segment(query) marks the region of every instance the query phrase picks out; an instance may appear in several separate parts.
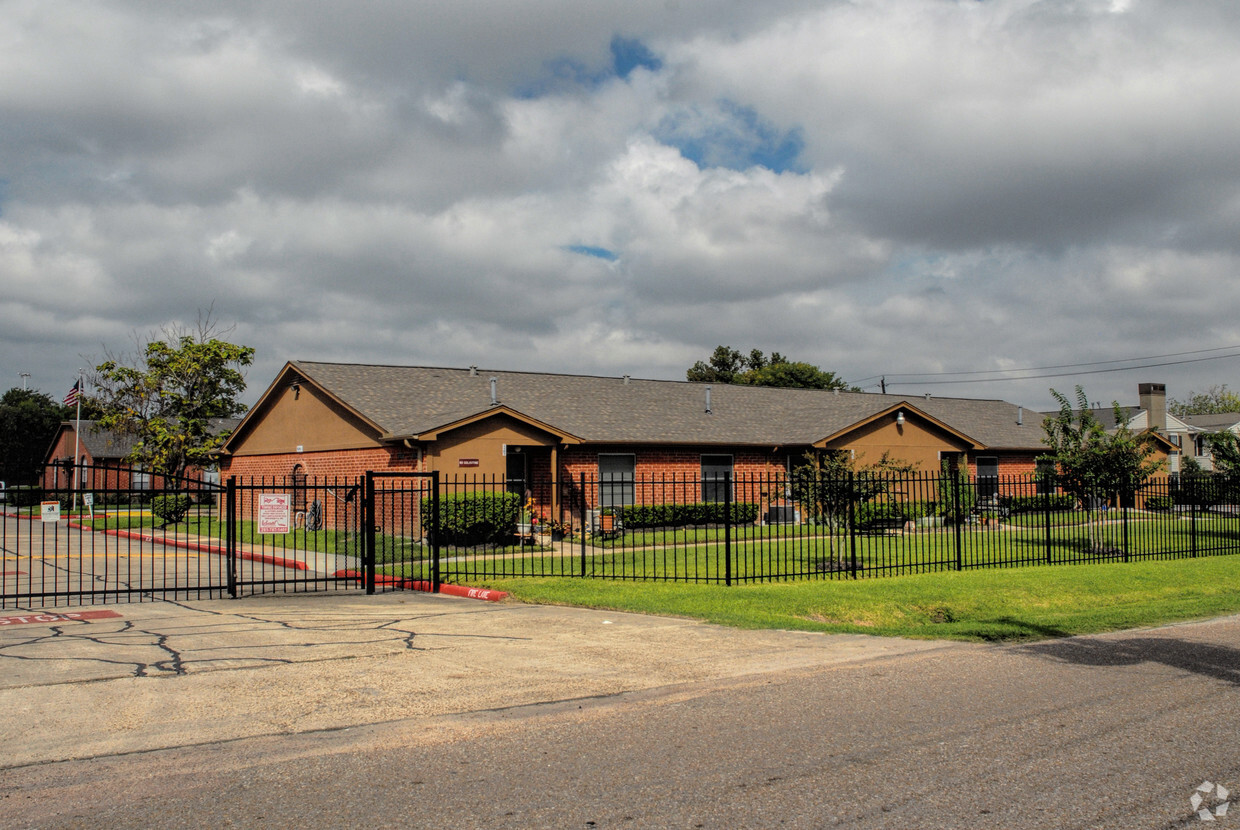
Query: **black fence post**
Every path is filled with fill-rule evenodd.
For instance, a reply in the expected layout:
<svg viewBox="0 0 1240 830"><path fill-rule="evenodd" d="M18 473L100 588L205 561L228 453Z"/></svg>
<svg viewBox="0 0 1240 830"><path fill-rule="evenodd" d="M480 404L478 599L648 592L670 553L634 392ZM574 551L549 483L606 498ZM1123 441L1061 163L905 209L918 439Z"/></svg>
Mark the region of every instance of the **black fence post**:
<svg viewBox="0 0 1240 830"><path fill-rule="evenodd" d="M958 471L952 471L953 515L956 519L954 533L956 570L961 572L963 565L962 549L963 545L962 530L964 519L961 509L960 476Z"/></svg>
<svg viewBox="0 0 1240 830"><path fill-rule="evenodd" d="M1043 504L1045 535L1045 560L1048 565L1052 564L1052 513L1051 506L1052 502L1053 480L1049 475L1044 475L1043 482Z"/></svg>
<svg viewBox="0 0 1240 830"><path fill-rule="evenodd" d="M580 507L580 526L581 530L580 549L580 575L583 579L586 575L587 543L586 539L587 533L587 519L588 515L586 490L585 487L585 472L579 473L581 506Z"/></svg>
<svg viewBox="0 0 1240 830"><path fill-rule="evenodd" d="M723 473L724 489L725 552L725 586L731 586L732 579L731 527L732 523L731 508L732 500L731 496L732 476L730 472Z"/></svg>
<svg viewBox="0 0 1240 830"><path fill-rule="evenodd" d="M238 594L237 578L236 501L237 484L235 476L230 476L227 482L225 493L224 504L225 517L224 524L226 556L225 560L227 587L230 597L236 598Z"/></svg>
<svg viewBox="0 0 1240 830"><path fill-rule="evenodd" d="M441 525L440 518L440 471L434 470L431 474L431 524L430 537L432 557L432 593L439 593L442 579L441 568L441 560L440 535L438 531Z"/></svg>
<svg viewBox="0 0 1240 830"><path fill-rule="evenodd" d="M1128 505L1129 497L1125 494L1121 494L1121 511L1123 550L1123 561L1126 563L1130 561L1129 544L1129 518ZM1135 487L1131 495L1131 499L1135 500Z"/></svg>
<svg viewBox="0 0 1240 830"><path fill-rule="evenodd" d="M1197 503L1200 497L1200 478L1193 481L1193 486L1189 489L1190 499L1190 535L1191 557L1196 558L1198 549L1197 530Z"/></svg>
<svg viewBox="0 0 1240 830"><path fill-rule="evenodd" d="M365 576L365 589L367 594L373 594L375 590L376 535L375 530L375 503L376 491L373 471L367 471L365 475L365 492L363 505L364 529L364 542L363 561Z"/></svg>
<svg viewBox="0 0 1240 830"><path fill-rule="evenodd" d="M847 474L848 521L850 550L850 577L856 580L858 572L858 561L856 545L857 541L855 509L856 504L855 493L855 473L850 470Z"/></svg>

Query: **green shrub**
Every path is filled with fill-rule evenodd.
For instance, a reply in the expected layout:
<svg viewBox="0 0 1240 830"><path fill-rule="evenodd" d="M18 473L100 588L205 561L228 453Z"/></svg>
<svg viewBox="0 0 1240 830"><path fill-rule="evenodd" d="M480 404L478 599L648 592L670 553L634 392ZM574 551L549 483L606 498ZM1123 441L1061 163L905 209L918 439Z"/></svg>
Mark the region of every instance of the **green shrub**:
<svg viewBox="0 0 1240 830"><path fill-rule="evenodd" d="M30 485L32 486L15 486L7 488L7 495L8 503L15 507L31 507L36 506L42 501L44 493L41 487Z"/></svg>
<svg viewBox="0 0 1240 830"><path fill-rule="evenodd" d="M193 503L192 498L188 495L164 495L154 497L151 501L151 511L153 515L163 520L165 525L172 524L182 521L189 512Z"/></svg>
<svg viewBox="0 0 1240 830"><path fill-rule="evenodd" d="M1039 512L1048 509L1054 512L1060 512L1072 510L1076 505L1076 498L1069 494L1052 494L1048 495L1020 496L999 496L999 506L1006 508L1013 514L1022 513Z"/></svg>
<svg viewBox="0 0 1240 830"><path fill-rule="evenodd" d="M438 527L430 529L437 532L441 543L467 545L505 541L515 533L522 509L521 495L505 492L501 493L472 493L441 497L439 501L440 514ZM424 497L421 501L422 514L429 517L431 512L431 500Z"/></svg>
<svg viewBox="0 0 1240 830"><path fill-rule="evenodd" d="M723 502L700 502L683 504L671 503L648 505L632 505L614 509L623 527L630 528L659 527L671 527L716 524L724 524L728 516ZM731 504L730 524L752 524L756 522L759 514L759 504L750 502L735 502Z"/></svg>
<svg viewBox="0 0 1240 830"><path fill-rule="evenodd" d="M1171 496L1150 496L1145 501L1145 508L1152 510L1168 510L1172 507L1173 501Z"/></svg>
<svg viewBox="0 0 1240 830"><path fill-rule="evenodd" d="M905 514L903 504L899 503L875 502L869 502L856 505L854 515L856 527L866 527L881 523L898 523L902 524L911 517Z"/></svg>

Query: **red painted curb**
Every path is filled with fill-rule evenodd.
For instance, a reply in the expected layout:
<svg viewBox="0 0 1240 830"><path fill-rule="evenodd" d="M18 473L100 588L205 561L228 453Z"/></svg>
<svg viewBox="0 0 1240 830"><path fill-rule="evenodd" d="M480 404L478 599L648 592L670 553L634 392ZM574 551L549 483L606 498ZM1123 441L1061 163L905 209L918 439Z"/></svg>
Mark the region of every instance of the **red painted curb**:
<svg viewBox="0 0 1240 830"><path fill-rule="evenodd" d="M440 583L440 594L491 601L500 601L508 596L507 592L488 589L473 588L452 584ZM376 575L375 581L377 585L391 586L399 589L432 592L432 583L427 580L417 580L387 576ZM335 572L334 577L350 578L365 581L365 573L354 570L342 570Z"/></svg>
<svg viewBox="0 0 1240 830"><path fill-rule="evenodd" d="M96 531L122 538L135 539L190 550L218 555L226 555L226 548L218 546L158 537L152 534L146 534L125 530L114 529L110 530ZM236 557L249 561L255 561L301 571L309 570L306 563L293 559L266 554L238 551ZM67 527L86 530L92 529L77 522L69 521Z"/></svg>

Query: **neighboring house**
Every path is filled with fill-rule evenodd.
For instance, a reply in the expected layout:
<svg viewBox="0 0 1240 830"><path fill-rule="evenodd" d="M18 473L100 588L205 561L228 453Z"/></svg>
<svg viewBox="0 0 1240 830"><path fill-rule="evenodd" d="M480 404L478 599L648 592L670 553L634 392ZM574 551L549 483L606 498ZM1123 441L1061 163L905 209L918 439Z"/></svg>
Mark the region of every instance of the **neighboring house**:
<svg viewBox="0 0 1240 830"><path fill-rule="evenodd" d="M82 420L80 438L76 438L76 421L62 422L44 458L43 487L51 489L72 487L75 445L77 449L78 489L91 490L162 489L165 483L161 477L132 466L125 460L136 444L136 437L101 428L94 420ZM219 482L219 470L191 467L186 470L184 478ZM211 419L210 426L214 434L233 429L239 419Z"/></svg>
<svg viewBox="0 0 1240 830"><path fill-rule="evenodd" d="M1120 407L1120 413L1129 429L1135 433L1155 430L1172 445L1168 458L1168 472L1179 473L1183 458L1192 458L1205 470L1214 469L1207 439L1208 434L1226 431L1240 434L1240 413L1176 416L1167 411L1165 383L1138 383L1138 406ZM1109 430L1116 426L1114 407L1097 407L1092 410L1096 418Z"/></svg>
<svg viewBox="0 0 1240 830"><path fill-rule="evenodd" d="M780 474L801 463L808 451L850 451L863 463L877 462L884 453L933 475L943 459L991 477L1032 474L1044 449L1041 417L1005 401L889 395L503 371L304 362L287 363L222 448L228 474L243 476L356 476L368 470L422 472L439 471L442 477L510 482L559 480L630 481L675 475L695 481L729 473L736 477ZM713 500L708 483L702 484L701 500Z"/></svg>
<svg viewBox="0 0 1240 830"><path fill-rule="evenodd" d="M1188 427L1188 434L1184 440L1185 455L1193 455L1204 470L1213 470L1213 459L1207 437L1212 434L1229 432L1240 435L1240 413L1231 412L1201 415L1192 415L1180 416L1179 420Z"/></svg>

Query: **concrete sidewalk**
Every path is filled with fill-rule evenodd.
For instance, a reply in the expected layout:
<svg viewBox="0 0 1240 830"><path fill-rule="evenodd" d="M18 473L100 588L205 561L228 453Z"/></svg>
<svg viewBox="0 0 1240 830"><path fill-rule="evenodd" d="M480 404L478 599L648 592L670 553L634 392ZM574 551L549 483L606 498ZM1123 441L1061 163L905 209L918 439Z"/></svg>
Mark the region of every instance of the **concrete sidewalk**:
<svg viewBox="0 0 1240 830"><path fill-rule="evenodd" d="M1 768L274 735L286 735L547 702L572 700L806 667L872 661L902 655L984 647L966 644L776 631L743 631L683 620L611 612L480 601L414 593L374 595L343 593L261 597L180 603L162 602L110 606L116 617L0 624L0 717L5 738ZM23 616L21 611L4 611L2 617ZM100 611L94 607L59 611Z"/></svg>

